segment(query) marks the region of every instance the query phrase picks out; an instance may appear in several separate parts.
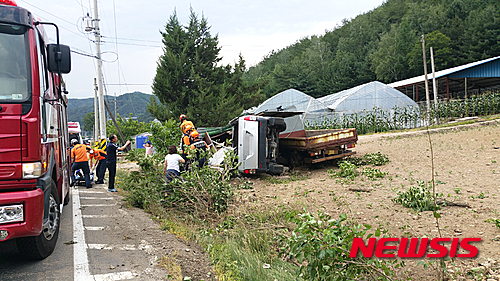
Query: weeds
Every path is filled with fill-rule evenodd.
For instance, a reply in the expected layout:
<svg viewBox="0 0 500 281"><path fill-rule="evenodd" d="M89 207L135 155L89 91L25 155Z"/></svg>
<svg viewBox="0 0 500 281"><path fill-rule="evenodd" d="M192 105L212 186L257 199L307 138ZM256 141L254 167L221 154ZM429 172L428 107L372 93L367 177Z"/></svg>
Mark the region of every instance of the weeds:
<svg viewBox="0 0 500 281"><path fill-rule="evenodd" d="M485 220L485 222L492 223L498 228L500 229L500 219L496 218L493 218Z"/></svg>
<svg viewBox="0 0 500 281"><path fill-rule="evenodd" d="M335 171L331 168L328 172L333 177L339 178L338 182L348 184L352 183L356 178L362 175L370 180L375 180L383 178L387 175L387 173L375 168L367 167L363 168L360 173L357 169L359 166L368 165L380 166L388 163L389 161L387 155L382 154L379 152L375 153L368 153L361 157L351 157L345 160L342 160L338 165L340 170Z"/></svg>
<svg viewBox="0 0 500 281"><path fill-rule="evenodd" d="M420 212L425 211L433 211L441 209L434 205L434 199L431 191L431 187L421 180L417 180L417 186L413 186L409 187L407 191L396 191L397 197L391 199L393 202L402 204L404 207L411 208L415 210ZM441 195L436 193L436 196L443 196Z"/></svg>
<svg viewBox="0 0 500 281"><path fill-rule="evenodd" d="M357 166L363 166L367 165L380 166L384 165L390 162L388 156L379 152L375 153L368 153L361 157L350 157L346 159L346 161L353 164Z"/></svg>

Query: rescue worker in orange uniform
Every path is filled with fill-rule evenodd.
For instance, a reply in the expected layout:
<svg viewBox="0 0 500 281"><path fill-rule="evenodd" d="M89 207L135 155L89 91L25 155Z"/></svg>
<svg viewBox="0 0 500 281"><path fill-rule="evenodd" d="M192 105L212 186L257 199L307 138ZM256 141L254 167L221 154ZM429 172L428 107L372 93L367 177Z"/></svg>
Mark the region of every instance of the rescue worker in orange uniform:
<svg viewBox="0 0 500 281"><path fill-rule="evenodd" d="M181 156L185 161L184 165L182 166L182 170L184 170L184 171L188 169L190 162L188 158L187 160L187 152L186 147L188 147L191 145L190 136L191 132L194 131L194 126L192 126L188 124L184 129L185 129L185 133L183 133L180 145L181 151Z"/></svg>
<svg viewBox="0 0 500 281"><path fill-rule="evenodd" d="M187 120L187 116L183 114L181 114L179 118L181 123L180 126L181 132L184 134L186 134L188 130L187 127L187 126L191 126L194 130L195 127L193 123L193 122Z"/></svg>
<svg viewBox="0 0 500 281"><path fill-rule="evenodd" d="M71 158L72 162L71 173L71 186L75 185L75 171L82 169L84 174L85 184L87 188L92 188L92 183L90 179L90 175L89 160L87 153L87 146L83 144L79 144L79 141L76 139L72 139L70 144L75 144L71 150Z"/></svg>
<svg viewBox="0 0 500 281"><path fill-rule="evenodd" d="M97 184L104 184L104 177L106 169L106 158L107 154L105 150L99 149L94 149L93 152L94 152L92 156L97 162L98 160L97 168L96 166L97 181L94 182Z"/></svg>

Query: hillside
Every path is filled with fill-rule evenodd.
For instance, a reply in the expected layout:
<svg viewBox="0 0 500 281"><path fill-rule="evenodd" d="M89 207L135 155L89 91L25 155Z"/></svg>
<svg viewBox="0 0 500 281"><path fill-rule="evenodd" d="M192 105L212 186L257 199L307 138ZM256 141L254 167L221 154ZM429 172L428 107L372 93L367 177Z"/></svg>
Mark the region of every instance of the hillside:
<svg viewBox="0 0 500 281"><path fill-rule="evenodd" d="M345 19L339 26L333 27L323 35L304 38L281 50L271 52L257 65L246 72L247 81L267 81L262 90L268 98L288 88L294 88L315 97L320 97L376 80L386 83L397 81L423 74L421 35L425 35L428 69L430 69L430 57L429 48L433 46L436 71L500 55L497 45L500 37L500 1L464 0L388 0L380 6L364 14L359 15L352 19Z"/></svg>
<svg viewBox="0 0 500 281"><path fill-rule="evenodd" d="M127 93L116 97L116 112L122 117L128 117L131 112L135 118L136 116L140 122L151 122L154 118L146 109L151 97L151 95L140 92L135 92L131 93ZM68 121L76 121L83 124L83 119L86 114L94 111L94 98L78 99L72 99L70 98L68 102ZM110 109L114 111L115 105L115 96L105 96L105 99L109 105Z"/></svg>

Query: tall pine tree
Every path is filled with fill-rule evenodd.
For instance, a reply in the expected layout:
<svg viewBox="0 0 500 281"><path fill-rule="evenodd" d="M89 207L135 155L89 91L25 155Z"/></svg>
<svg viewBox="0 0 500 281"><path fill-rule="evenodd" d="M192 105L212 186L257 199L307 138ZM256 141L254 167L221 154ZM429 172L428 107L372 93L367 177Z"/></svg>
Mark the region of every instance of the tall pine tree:
<svg viewBox="0 0 500 281"><path fill-rule="evenodd" d="M234 69L230 66L219 66L221 57L219 57L218 36L211 36L207 19L203 18L199 19L191 8L189 26L183 26L179 23L176 13L171 16L165 28L165 32L161 32L163 44L165 45L164 53L159 59L156 75L153 82L153 92L158 98L161 104L151 101L148 107L148 111L160 120L176 118L181 114L187 114L189 119L193 121L196 126L224 126L228 121L241 113L243 109L258 104L263 98L255 84L247 85L242 78L242 74L245 70L244 61L240 56L240 63L236 64Z"/></svg>

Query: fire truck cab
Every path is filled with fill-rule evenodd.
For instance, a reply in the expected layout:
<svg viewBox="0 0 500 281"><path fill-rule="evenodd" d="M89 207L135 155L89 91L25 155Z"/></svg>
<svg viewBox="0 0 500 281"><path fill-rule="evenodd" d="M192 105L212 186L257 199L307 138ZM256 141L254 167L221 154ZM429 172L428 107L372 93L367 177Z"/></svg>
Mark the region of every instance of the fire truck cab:
<svg viewBox="0 0 500 281"><path fill-rule="evenodd" d="M70 167L67 116L67 103L66 92L63 88L62 73L69 73L71 66L69 47L59 44L59 36L57 26L52 23L42 22L35 18L30 11L20 7L12 0L0 0L0 242L15 238L19 249L27 258L42 259L50 255L54 250L59 233L60 217L63 205L68 203L70 194L69 181ZM44 29L45 24L56 30L57 44L48 44L48 38Z"/></svg>

